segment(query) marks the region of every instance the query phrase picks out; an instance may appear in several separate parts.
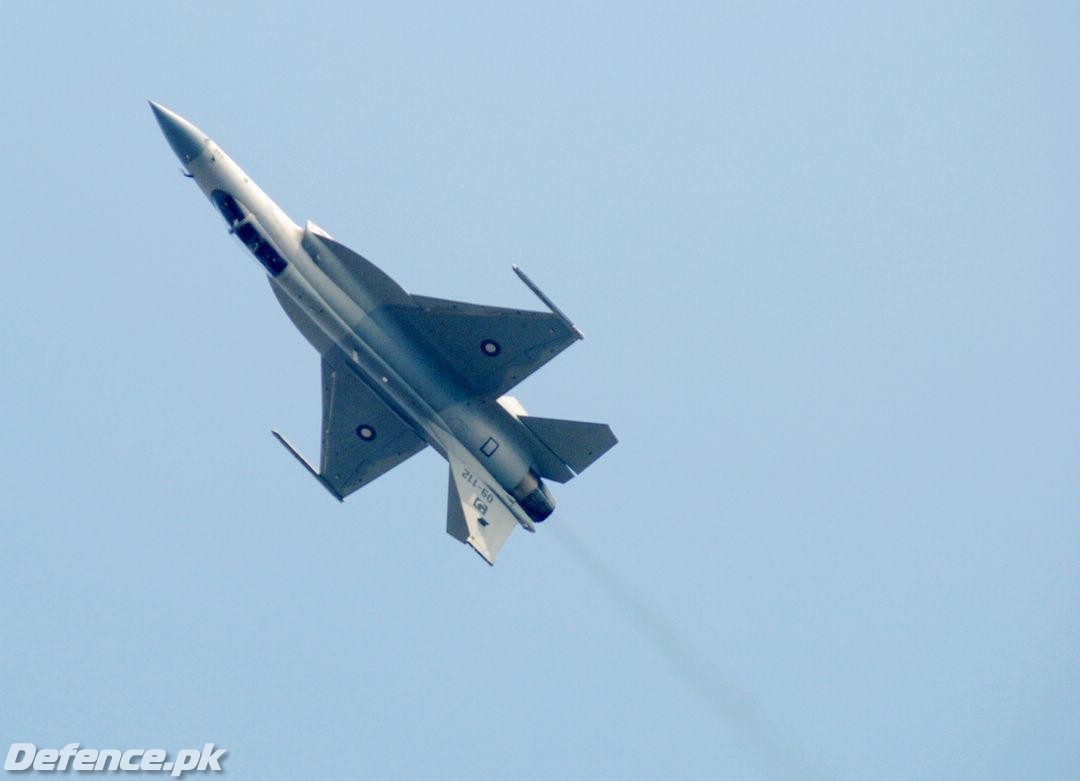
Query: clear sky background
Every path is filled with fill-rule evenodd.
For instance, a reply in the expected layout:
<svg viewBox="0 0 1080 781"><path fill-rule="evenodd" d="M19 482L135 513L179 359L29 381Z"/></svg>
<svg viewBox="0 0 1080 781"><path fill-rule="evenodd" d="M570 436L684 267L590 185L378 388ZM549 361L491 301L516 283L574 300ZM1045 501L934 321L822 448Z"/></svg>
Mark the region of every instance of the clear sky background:
<svg viewBox="0 0 1080 781"><path fill-rule="evenodd" d="M577 3L525 4L5 4L0 36L5 279L0 289L0 530L0 745L185 748L211 741L227 748L226 773L233 778L1075 779L1080 765L1080 269L1080 11L1075 3ZM588 335L516 392L530 413L610 422L622 442L578 480L555 488L560 508L536 535L514 533L493 570L445 533L446 465L429 450L339 505L269 436L277 426L310 455L319 453L319 359L279 310L260 271L178 167L145 102L152 97L204 128L297 222L311 218L417 293L509 306L540 306L509 270L519 263Z"/></svg>

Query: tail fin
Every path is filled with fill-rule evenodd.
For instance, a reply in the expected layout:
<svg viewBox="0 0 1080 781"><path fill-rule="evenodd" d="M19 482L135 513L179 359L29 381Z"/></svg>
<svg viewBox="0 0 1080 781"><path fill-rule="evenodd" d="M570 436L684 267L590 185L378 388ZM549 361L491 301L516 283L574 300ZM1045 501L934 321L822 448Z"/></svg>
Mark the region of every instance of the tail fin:
<svg viewBox="0 0 1080 781"><path fill-rule="evenodd" d="M519 415L517 419L556 456L576 473L580 473L616 444L618 440L607 424L584 422Z"/></svg>
<svg viewBox="0 0 1080 781"><path fill-rule="evenodd" d="M447 533L474 548L489 565L493 565L499 551L518 522L510 510L503 502L463 465L451 457L448 497Z"/></svg>

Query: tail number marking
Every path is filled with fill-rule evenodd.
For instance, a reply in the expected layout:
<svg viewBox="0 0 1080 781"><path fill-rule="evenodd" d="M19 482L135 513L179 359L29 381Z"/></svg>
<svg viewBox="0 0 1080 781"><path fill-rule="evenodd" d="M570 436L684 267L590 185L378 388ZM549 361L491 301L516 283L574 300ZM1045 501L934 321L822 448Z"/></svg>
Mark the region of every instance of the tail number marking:
<svg viewBox="0 0 1080 781"><path fill-rule="evenodd" d="M485 505L489 505L495 501L496 496L479 478L472 474L468 468L462 470L461 477L479 493L479 498L473 505L479 510L481 506L481 500ZM486 512L487 506L484 506L481 512Z"/></svg>

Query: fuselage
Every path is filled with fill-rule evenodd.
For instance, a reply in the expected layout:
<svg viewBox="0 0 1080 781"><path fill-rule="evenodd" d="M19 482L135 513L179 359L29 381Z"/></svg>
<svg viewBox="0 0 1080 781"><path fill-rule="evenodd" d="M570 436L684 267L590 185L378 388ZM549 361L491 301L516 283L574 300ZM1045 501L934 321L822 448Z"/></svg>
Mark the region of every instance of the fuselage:
<svg viewBox="0 0 1080 781"><path fill-rule="evenodd" d="M530 456L527 429L498 401L477 399L460 374L401 314L403 308L417 305L398 285L377 271L379 284L366 284L347 273L322 241L331 237L310 221L302 228L268 197L220 147L191 124L164 108L153 105L161 125L187 172L224 218L229 227L262 266L273 285L309 317L321 333L304 335L314 344L328 340L347 356L355 372L414 432L446 458L453 456L508 506L520 524L529 530L552 511L554 502ZM499 443L494 454L483 450L491 440Z"/></svg>

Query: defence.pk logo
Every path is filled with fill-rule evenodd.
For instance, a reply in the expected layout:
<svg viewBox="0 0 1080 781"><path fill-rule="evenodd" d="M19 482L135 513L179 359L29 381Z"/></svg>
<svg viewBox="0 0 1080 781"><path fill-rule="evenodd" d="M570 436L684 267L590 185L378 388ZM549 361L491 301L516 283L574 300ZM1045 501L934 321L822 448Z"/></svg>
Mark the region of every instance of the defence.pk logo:
<svg viewBox="0 0 1080 781"><path fill-rule="evenodd" d="M202 750L184 749L177 752L174 762L169 760L167 751L163 749L131 749L127 750L80 748L78 743L69 743L61 749L37 748L33 743L12 743L4 764L4 771L54 771L99 772L112 771L169 773L174 778L190 771L221 771L220 762L227 749L215 749L212 743L205 744Z"/></svg>

